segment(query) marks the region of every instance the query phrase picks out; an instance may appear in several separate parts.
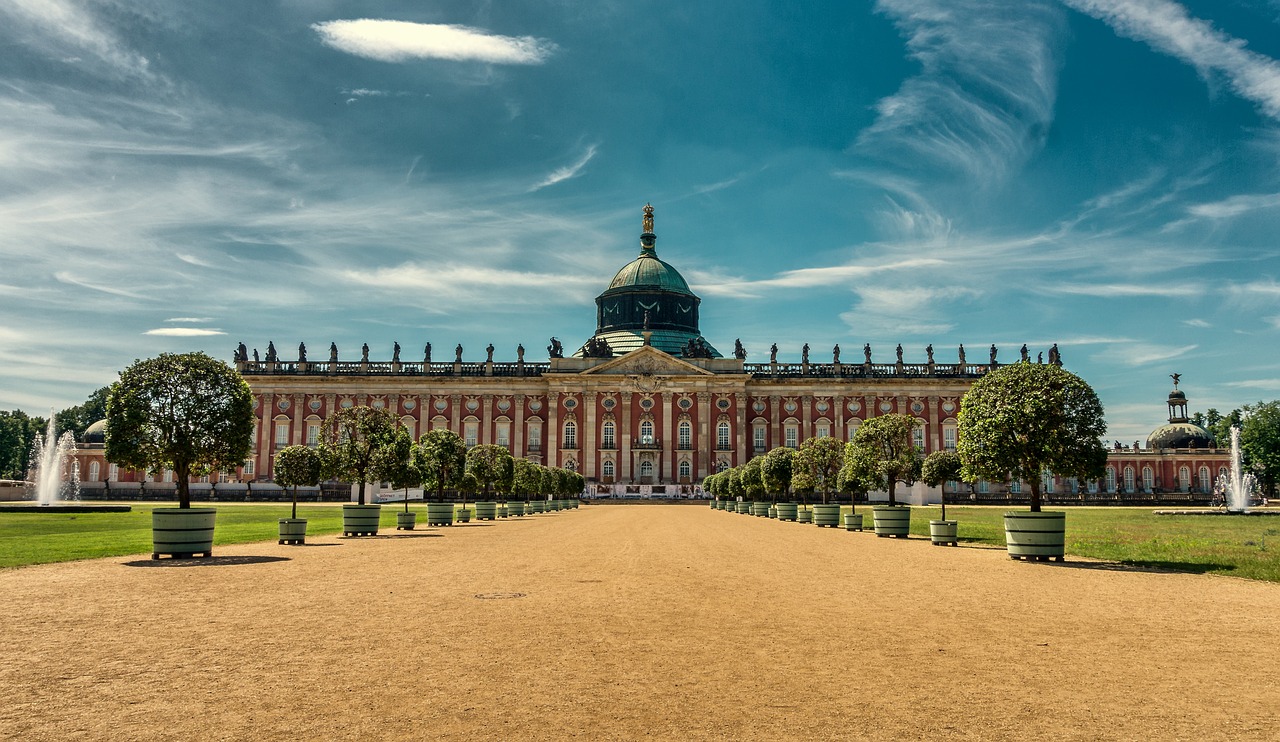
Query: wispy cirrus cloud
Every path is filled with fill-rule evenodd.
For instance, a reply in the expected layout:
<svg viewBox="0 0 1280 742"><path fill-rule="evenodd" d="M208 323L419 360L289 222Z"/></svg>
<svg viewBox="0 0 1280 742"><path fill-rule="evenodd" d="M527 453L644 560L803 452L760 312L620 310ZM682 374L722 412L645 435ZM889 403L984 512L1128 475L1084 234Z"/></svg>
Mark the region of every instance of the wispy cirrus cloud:
<svg viewBox="0 0 1280 742"><path fill-rule="evenodd" d="M460 25L428 24L380 19L358 19L320 22L312 25L324 44L349 54L385 62L402 62L418 59L434 59L524 65L541 64L554 52L556 45L550 41L529 36L515 37L492 34L483 30Z"/></svg>
<svg viewBox="0 0 1280 742"><path fill-rule="evenodd" d="M1172 298L1200 296L1205 292L1202 287L1182 285L1133 284L1117 283L1084 283L1080 284L1054 283L1044 287L1043 291L1052 293L1113 298L1124 297L1167 297Z"/></svg>
<svg viewBox="0 0 1280 742"><path fill-rule="evenodd" d="M578 176L586 165L595 157L598 149L597 145L590 145L577 160L569 165L558 168L550 173L540 181L529 188L529 192L533 192Z"/></svg>
<svg viewBox="0 0 1280 742"><path fill-rule="evenodd" d="M1269 117L1280 120L1280 63L1270 57L1247 49L1245 42L1216 28L1208 21L1192 17L1184 6L1171 0L1063 0L1065 5L1105 22L1121 35L1144 42L1158 50L1194 66L1202 78L1222 77L1237 95L1256 104Z"/></svg>
<svg viewBox="0 0 1280 742"><path fill-rule="evenodd" d="M896 93L879 101L877 121L858 137L857 149L907 167L944 168L978 181L1001 180L1040 147L1052 121L1057 82L1059 46L1065 20L1059 7L1041 0L998 5L979 0L878 0L877 9L891 17L907 41L908 53L922 65L920 74L907 80Z"/></svg>
<svg viewBox="0 0 1280 742"><path fill-rule="evenodd" d="M1280 207L1280 192L1271 194L1239 194L1218 201L1194 204L1187 207L1187 212L1194 217L1214 219L1223 219L1236 217L1254 211Z"/></svg>
<svg viewBox="0 0 1280 742"><path fill-rule="evenodd" d="M227 333L215 328L166 327L168 328L157 328L148 330L143 333L144 335L174 337L198 337L226 335Z"/></svg>
<svg viewBox="0 0 1280 742"><path fill-rule="evenodd" d="M91 75L123 79L156 80L149 61L94 16L87 4L60 0L10 0L0 5L0 17L8 17L11 23L31 32L23 35L24 42L45 56L76 67Z"/></svg>

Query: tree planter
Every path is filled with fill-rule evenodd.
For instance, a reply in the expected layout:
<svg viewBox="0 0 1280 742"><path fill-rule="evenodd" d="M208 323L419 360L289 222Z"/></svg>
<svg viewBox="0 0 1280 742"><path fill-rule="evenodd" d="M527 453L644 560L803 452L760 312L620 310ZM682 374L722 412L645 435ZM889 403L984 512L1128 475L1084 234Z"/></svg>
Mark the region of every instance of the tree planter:
<svg viewBox="0 0 1280 742"><path fill-rule="evenodd" d="M812 519L814 524L819 527L838 527L840 524L840 506L837 504L815 504L812 508Z"/></svg>
<svg viewBox="0 0 1280 742"><path fill-rule="evenodd" d="M153 559L158 559L163 555L169 555L176 558L189 558L199 554L206 558L211 556L216 515L216 510L212 508L164 508L152 510L153 529Z"/></svg>
<svg viewBox="0 0 1280 742"><path fill-rule="evenodd" d="M777 514L777 519L781 521L796 521L798 516L798 507L797 503L777 503L775 507Z"/></svg>
<svg viewBox="0 0 1280 742"><path fill-rule="evenodd" d="M474 504L475 516L478 521L489 520L495 520L497 516L498 505L497 502L478 502Z"/></svg>
<svg viewBox="0 0 1280 742"><path fill-rule="evenodd" d="M361 504L344 503L343 508L343 536L352 536L376 535L378 531L381 508L381 504Z"/></svg>
<svg viewBox="0 0 1280 742"><path fill-rule="evenodd" d="M843 514L843 523L847 531L863 531L863 514L859 513Z"/></svg>
<svg viewBox="0 0 1280 742"><path fill-rule="evenodd" d="M545 511L546 500L533 500L528 503L526 512L533 514L541 513Z"/></svg>
<svg viewBox="0 0 1280 742"><path fill-rule="evenodd" d="M525 502L508 502L507 505L510 515L523 517L525 514Z"/></svg>
<svg viewBox="0 0 1280 742"><path fill-rule="evenodd" d="M417 513L414 511L398 511L396 515L396 530L414 530L416 522L416 517Z"/></svg>
<svg viewBox="0 0 1280 742"><path fill-rule="evenodd" d="M473 514L473 510L469 508L463 507L457 513L458 522L463 523L469 523Z"/></svg>
<svg viewBox="0 0 1280 742"><path fill-rule="evenodd" d="M429 526L452 526L454 518L454 505L451 503L444 503L432 502L427 504L427 522Z"/></svg>
<svg viewBox="0 0 1280 742"><path fill-rule="evenodd" d="M958 522L949 520L929 520L931 545L943 545L958 546Z"/></svg>
<svg viewBox="0 0 1280 742"><path fill-rule="evenodd" d="M284 518L278 520L278 544L285 545L300 545L305 543L305 538L307 523L307 519L300 519Z"/></svg>
<svg viewBox="0 0 1280 742"><path fill-rule="evenodd" d="M497 512L499 518L505 518L509 517L509 509L508 505L504 503L498 506L498 514Z"/></svg>
<svg viewBox="0 0 1280 742"><path fill-rule="evenodd" d="M735 512L739 514L750 514L750 507L751 503L746 501L737 501L735 504Z"/></svg>
<svg viewBox="0 0 1280 742"><path fill-rule="evenodd" d="M797 515L796 522L801 523L812 523L812 511L807 508L797 510Z"/></svg>
<svg viewBox="0 0 1280 742"><path fill-rule="evenodd" d="M767 512L767 516L771 519L777 519L777 509L775 505L770 505Z"/></svg>
<svg viewBox="0 0 1280 742"><path fill-rule="evenodd" d="M1052 559L1063 562L1065 551L1065 512L1005 512L1004 519L1007 549L1010 558L1042 561Z"/></svg>
<svg viewBox="0 0 1280 742"><path fill-rule="evenodd" d="M886 537L907 538L909 534L911 508L904 506L877 505L873 507L873 526L875 534L879 537Z"/></svg>
<svg viewBox="0 0 1280 742"><path fill-rule="evenodd" d="M767 502L753 502L751 505L751 515L758 517L766 517L768 513L769 505Z"/></svg>

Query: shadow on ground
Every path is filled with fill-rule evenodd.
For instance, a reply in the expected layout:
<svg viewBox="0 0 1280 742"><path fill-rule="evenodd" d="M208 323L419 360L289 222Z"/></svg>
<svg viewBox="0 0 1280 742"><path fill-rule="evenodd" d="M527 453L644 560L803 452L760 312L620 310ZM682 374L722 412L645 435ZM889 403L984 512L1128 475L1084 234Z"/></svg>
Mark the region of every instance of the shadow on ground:
<svg viewBox="0 0 1280 742"><path fill-rule="evenodd" d="M1235 565L1212 563L1163 561L1135 561L1117 562L1095 561L1066 561L1064 562L1046 562L1042 563L1058 567L1096 571L1111 571L1118 572L1164 574L1188 573L1201 574L1219 572L1229 572L1235 570Z"/></svg>
<svg viewBox="0 0 1280 742"><path fill-rule="evenodd" d="M267 556L249 556L215 556L204 558L190 558L146 559L124 562L122 566L135 567L167 568L198 567L214 567L235 566L290 561L289 557Z"/></svg>

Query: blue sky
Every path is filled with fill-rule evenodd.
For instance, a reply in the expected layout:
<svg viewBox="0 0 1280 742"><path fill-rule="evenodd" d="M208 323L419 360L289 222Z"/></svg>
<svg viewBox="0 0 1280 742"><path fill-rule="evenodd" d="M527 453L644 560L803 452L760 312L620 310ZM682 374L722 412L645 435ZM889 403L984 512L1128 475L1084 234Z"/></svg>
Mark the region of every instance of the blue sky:
<svg viewBox="0 0 1280 742"><path fill-rule="evenodd" d="M236 343L323 352L333 340L349 358L364 341L384 359L395 341L413 358L426 341L480 358L489 342L507 359L522 342L536 361L553 333L575 348L594 331L594 297L637 251L641 206L654 203L659 255L679 268L702 298L703 334L723 349L740 337L755 361L776 341L783 359L797 359L805 341L819 360L838 342L850 358L868 341L881 361L901 342L911 362L933 343L939 362L953 361L959 342L977 359L995 342L1003 361L1059 343L1065 364L1099 390L1114 438L1132 442L1163 420L1170 373L1180 372L1193 410L1280 398L1280 3L1257 0L1008 0L881 0L875 3L677 2L431 2L10 0L0 6L0 405L37 412L78 403L135 358L200 348L228 360Z"/></svg>

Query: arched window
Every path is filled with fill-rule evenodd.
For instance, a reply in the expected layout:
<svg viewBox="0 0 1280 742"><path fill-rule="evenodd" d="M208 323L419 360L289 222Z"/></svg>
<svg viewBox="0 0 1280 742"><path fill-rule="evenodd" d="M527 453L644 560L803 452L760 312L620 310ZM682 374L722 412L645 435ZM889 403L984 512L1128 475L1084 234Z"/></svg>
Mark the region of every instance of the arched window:
<svg viewBox="0 0 1280 742"><path fill-rule="evenodd" d="M729 450L730 446L730 424L726 421L721 421L717 427L717 450Z"/></svg>
<svg viewBox="0 0 1280 742"><path fill-rule="evenodd" d="M1135 491L1135 473L1132 466L1126 466L1124 469L1124 491L1130 493Z"/></svg>
<svg viewBox="0 0 1280 742"><path fill-rule="evenodd" d="M689 461L684 460L679 463L678 470L679 477L683 479L688 479L691 475L691 466Z"/></svg>
<svg viewBox="0 0 1280 742"><path fill-rule="evenodd" d="M1054 494L1054 477L1051 472L1045 471L1042 476L1042 492L1045 494Z"/></svg>
<svg viewBox="0 0 1280 742"><path fill-rule="evenodd" d="M276 419L274 428L275 432L275 446L287 446L289 443L289 423L287 418L279 417Z"/></svg>
<svg viewBox="0 0 1280 742"><path fill-rule="evenodd" d="M1010 494L1021 494L1022 488L1022 484L1020 480L1015 479L1010 483L1009 490Z"/></svg>
<svg viewBox="0 0 1280 742"><path fill-rule="evenodd" d="M649 461L642 461L640 468L640 474L642 478L647 477L652 477L653 473L653 464Z"/></svg>
<svg viewBox="0 0 1280 742"><path fill-rule="evenodd" d="M601 448L609 450L615 449L615 433L616 427L614 421L605 421L602 425Z"/></svg>
<svg viewBox="0 0 1280 742"><path fill-rule="evenodd" d="M174 475L173 471L169 469L165 469L163 473L162 481L166 483L172 483L173 481Z"/></svg>
<svg viewBox="0 0 1280 742"><path fill-rule="evenodd" d="M563 433L563 448L568 449L577 449L577 442L576 438L577 430L576 422L572 420L564 422Z"/></svg>
<svg viewBox="0 0 1280 742"><path fill-rule="evenodd" d="M602 467L602 475L611 478L615 476L615 463L611 460L604 460Z"/></svg>
<svg viewBox="0 0 1280 742"><path fill-rule="evenodd" d="M1106 469L1106 475L1105 479L1106 483L1106 492L1113 493L1116 491L1117 481L1115 469L1109 466Z"/></svg>
<svg viewBox="0 0 1280 742"><path fill-rule="evenodd" d="M786 447L795 449L798 448L798 429L796 425L792 424L787 424L784 429L784 438Z"/></svg>
<svg viewBox="0 0 1280 742"><path fill-rule="evenodd" d="M642 421L640 427L640 437L642 443L652 443L654 438L654 427L652 421L647 419Z"/></svg>
<svg viewBox="0 0 1280 742"><path fill-rule="evenodd" d="M692 429L690 421L681 421L678 425L678 450L691 450L691 431Z"/></svg>
<svg viewBox="0 0 1280 742"><path fill-rule="evenodd" d="M1179 468L1178 477L1178 482L1179 490L1183 492L1187 492L1190 490L1191 480L1190 468L1187 466L1183 466Z"/></svg>
<svg viewBox="0 0 1280 742"><path fill-rule="evenodd" d="M413 418L409 416L401 417L401 423L408 433L410 437L415 440L417 439L416 430L417 427L416 422Z"/></svg>
<svg viewBox="0 0 1280 742"><path fill-rule="evenodd" d="M109 471L109 479L113 482L118 481L119 469L117 464L110 464Z"/></svg>
<svg viewBox="0 0 1280 742"><path fill-rule="evenodd" d="M1212 484L1209 467L1205 466L1201 466L1198 473L1199 479L1199 484L1200 492L1205 493L1209 493L1212 488Z"/></svg>
<svg viewBox="0 0 1280 742"><path fill-rule="evenodd" d="M1142 472L1143 488L1144 492L1152 492L1154 485L1154 474L1153 469L1149 466L1144 466Z"/></svg>
<svg viewBox="0 0 1280 742"><path fill-rule="evenodd" d="M987 479L981 479L978 483L978 492L982 494L986 494L990 492L990 485Z"/></svg>
<svg viewBox="0 0 1280 742"><path fill-rule="evenodd" d="M98 481L100 474L100 463L97 461L91 461L89 468L89 481Z"/></svg>
<svg viewBox="0 0 1280 742"><path fill-rule="evenodd" d="M861 424L861 419L854 418L847 421L846 428L848 441L853 441L855 435Z"/></svg>

